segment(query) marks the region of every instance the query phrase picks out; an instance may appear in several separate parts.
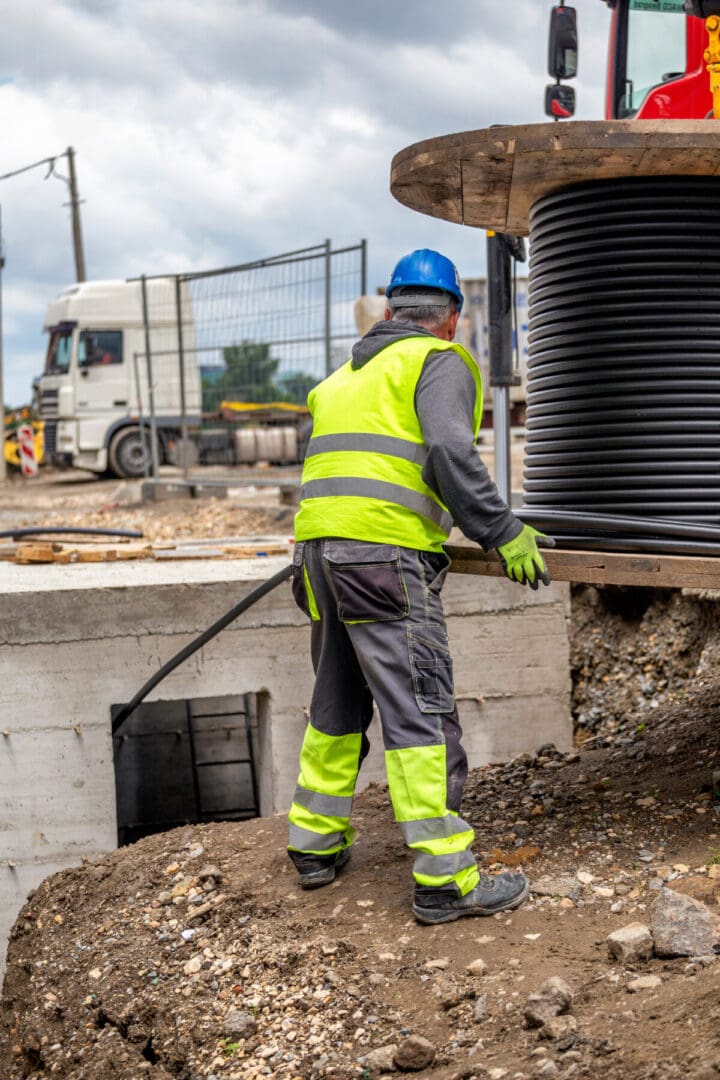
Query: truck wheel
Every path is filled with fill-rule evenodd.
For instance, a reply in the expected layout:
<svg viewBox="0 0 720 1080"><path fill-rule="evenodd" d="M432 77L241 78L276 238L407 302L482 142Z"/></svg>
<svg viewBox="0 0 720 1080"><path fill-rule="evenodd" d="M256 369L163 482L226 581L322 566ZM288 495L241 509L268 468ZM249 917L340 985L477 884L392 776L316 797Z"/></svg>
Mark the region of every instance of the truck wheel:
<svg viewBox="0 0 720 1080"><path fill-rule="evenodd" d="M109 449L109 462L110 468L115 475L121 478L138 478L150 472L151 460L150 434L147 430L143 432L139 427L127 427L119 431L112 439Z"/></svg>

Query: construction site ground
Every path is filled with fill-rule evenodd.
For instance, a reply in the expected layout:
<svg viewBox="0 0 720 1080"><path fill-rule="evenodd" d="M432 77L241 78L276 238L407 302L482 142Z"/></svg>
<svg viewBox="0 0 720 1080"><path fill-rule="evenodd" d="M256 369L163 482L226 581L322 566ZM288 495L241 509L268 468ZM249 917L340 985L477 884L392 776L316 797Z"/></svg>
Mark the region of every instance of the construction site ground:
<svg viewBox="0 0 720 1080"><path fill-rule="evenodd" d="M376 784L356 799L353 818L360 834L349 864L330 887L303 893L284 851L286 825L282 818L186 827L149 838L47 879L30 898L12 932L0 1014L0 1077L4 1080L53 1076L75 1080L311 1078L372 1080L406 1071L437 1080L559 1077L704 1080L720 1076L720 960L713 954L620 963L608 955L607 934L633 922L652 923L654 905L667 888L692 896L720 916L720 815L714 795L718 762L717 715L720 699L717 638L719 604L712 594L575 587L569 628L577 747L568 755L540 746L515 761L472 770L462 810L477 832L476 851L490 873L520 864L534 883L530 901L516 912L429 928L418 925L411 914L411 860L393 820L386 786ZM148 537L291 535L292 515L270 487L220 500L137 504L137 485L46 477L32 488L17 481L0 488L0 529L27 524L102 524L143 529ZM555 975L571 989L570 1024L532 1028L523 1016L527 998ZM468 578L468 588L483 588L483 578Z"/></svg>

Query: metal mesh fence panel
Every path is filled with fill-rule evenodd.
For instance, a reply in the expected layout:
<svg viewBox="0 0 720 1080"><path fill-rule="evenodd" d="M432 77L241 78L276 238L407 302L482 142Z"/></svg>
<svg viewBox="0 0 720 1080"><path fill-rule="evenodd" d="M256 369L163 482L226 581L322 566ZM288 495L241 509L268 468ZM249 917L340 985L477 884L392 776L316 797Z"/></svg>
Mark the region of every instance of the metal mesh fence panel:
<svg viewBox="0 0 720 1080"><path fill-rule="evenodd" d="M147 348L137 359L142 380L148 384L143 395L148 411L160 426L175 410L182 421L181 441L190 460L237 461L236 444L227 438L227 427L255 423L296 424L311 387L347 360L356 333L353 312L354 302L366 289L366 242L335 250L328 241L319 245L233 267L199 273L145 280ZM198 453L188 450L194 440ZM202 425L202 438L193 436Z"/></svg>

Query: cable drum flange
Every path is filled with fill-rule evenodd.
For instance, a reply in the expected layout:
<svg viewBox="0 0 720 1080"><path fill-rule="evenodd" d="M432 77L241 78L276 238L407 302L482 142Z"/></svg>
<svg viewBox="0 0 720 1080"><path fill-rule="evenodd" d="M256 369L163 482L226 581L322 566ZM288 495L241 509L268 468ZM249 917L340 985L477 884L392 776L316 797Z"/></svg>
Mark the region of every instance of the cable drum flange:
<svg viewBox="0 0 720 1080"><path fill-rule="evenodd" d="M720 177L665 176L584 182L545 197L535 204L530 215L529 342L524 503L523 518L574 545L630 550L673 551L720 553L720 224L714 211L720 197Z"/></svg>

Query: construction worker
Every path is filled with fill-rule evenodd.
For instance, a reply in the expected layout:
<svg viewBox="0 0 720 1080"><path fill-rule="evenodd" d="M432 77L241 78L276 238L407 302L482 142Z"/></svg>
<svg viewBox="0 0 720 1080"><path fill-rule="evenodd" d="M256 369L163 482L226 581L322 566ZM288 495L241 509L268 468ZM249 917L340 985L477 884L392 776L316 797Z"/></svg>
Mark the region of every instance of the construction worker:
<svg viewBox="0 0 720 1080"><path fill-rule="evenodd" d="M479 367L465 348L453 341L463 301L458 272L448 257L424 248L399 260L388 285L385 317L354 345L351 359L312 390L308 400L314 423L303 470L300 507L295 520L293 587L296 602L312 620L311 650L316 679L300 759L300 774L290 814L289 853L305 889L328 884L347 862L356 833L349 822L358 769L369 748L366 733L376 702L382 726L389 788L395 816L414 858L414 914L421 923L444 923L465 915L483 915L517 907L529 894L528 880L522 872L480 876L471 848L474 830L458 815L468 766L454 699L452 669L440 592L450 561L442 547L455 520L468 538L499 552L509 578L534 588L550 580L537 546L538 532L516 518L501 499L475 449L483 404Z"/></svg>

